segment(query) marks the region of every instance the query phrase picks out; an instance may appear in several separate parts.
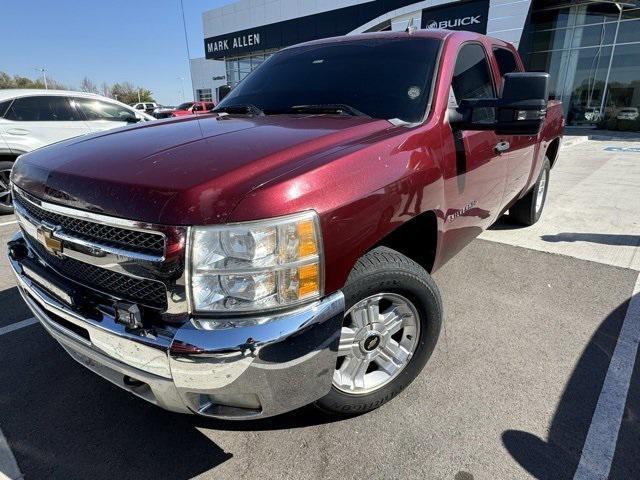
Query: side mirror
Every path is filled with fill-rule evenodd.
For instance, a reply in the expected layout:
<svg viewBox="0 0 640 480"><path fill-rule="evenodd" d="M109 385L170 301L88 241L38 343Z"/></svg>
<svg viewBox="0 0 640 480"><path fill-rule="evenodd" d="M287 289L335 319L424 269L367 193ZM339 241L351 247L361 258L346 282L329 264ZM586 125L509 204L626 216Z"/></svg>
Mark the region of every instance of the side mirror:
<svg viewBox="0 0 640 480"><path fill-rule="evenodd" d="M136 116L132 114L130 115L126 115L122 117L121 118L122 121L124 121L129 124L136 123L140 121L141 119Z"/></svg>
<svg viewBox="0 0 640 480"><path fill-rule="evenodd" d="M546 116L549 82L549 74L536 72L513 72L505 75L501 96L495 99L465 99L461 100L458 107L449 110L449 120L452 126L459 130L495 130L498 135L537 135Z"/></svg>

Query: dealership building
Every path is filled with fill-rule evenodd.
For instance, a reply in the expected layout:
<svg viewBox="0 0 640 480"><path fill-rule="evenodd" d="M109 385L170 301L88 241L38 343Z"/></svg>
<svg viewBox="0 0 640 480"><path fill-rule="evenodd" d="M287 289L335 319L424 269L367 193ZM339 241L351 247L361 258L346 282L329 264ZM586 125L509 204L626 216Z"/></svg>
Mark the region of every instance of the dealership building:
<svg viewBox="0 0 640 480"><path fill-rule="evenodd" d="M443 28L475 31L511 42L518 48L529 71L548 71L551 75L551 97L563 101L568 123L574 125L592 125L603 119L616 118L622 111L636 117L640 106L640 1L528 0L372 0L241 0L226 6L204 12L202 16L205 57L190 60L195 100L220 100L247 75L279 49L302 42L327 37L381 31L404 31L410 24L421 29Z"/></svg>

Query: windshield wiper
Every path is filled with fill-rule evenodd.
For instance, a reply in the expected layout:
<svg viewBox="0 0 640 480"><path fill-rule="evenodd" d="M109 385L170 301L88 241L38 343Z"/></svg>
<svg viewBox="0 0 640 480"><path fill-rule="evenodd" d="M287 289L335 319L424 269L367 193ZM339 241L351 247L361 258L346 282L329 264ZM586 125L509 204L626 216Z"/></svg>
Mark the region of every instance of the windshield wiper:
<svg viewBox="0 0 640 480"><path fill-rule="evenodd" d="M324 104L302 105L291 106L289 109L296 112L303 113L333 113L344 114L354 116L360 116L370 118L370 116L346 104L337 103L335 104Z"/></svg>
<svg viewBox="0 0 640 480"><path fill-rule="evenodd" d="M249 103L244 104L238 104L220 107L213 110L214 113L225 113L234 114L232 113L241 114L247 114L261 116L265 115L264 111L258 107Z"/></svg>

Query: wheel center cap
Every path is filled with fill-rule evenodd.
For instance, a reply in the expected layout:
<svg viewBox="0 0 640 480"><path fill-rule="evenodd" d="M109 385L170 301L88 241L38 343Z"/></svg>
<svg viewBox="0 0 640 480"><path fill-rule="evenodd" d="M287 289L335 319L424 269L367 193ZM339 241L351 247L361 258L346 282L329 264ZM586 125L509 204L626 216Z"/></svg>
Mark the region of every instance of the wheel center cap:
<svg viewBox="0 0 640 480"><path fill-rule="evenodd" d="M371 334L371 335L364 339L363 344L362 343L364 350L369 352L375 350L380 344L380 340L381 342L380 336L377 334Z"/></svg>

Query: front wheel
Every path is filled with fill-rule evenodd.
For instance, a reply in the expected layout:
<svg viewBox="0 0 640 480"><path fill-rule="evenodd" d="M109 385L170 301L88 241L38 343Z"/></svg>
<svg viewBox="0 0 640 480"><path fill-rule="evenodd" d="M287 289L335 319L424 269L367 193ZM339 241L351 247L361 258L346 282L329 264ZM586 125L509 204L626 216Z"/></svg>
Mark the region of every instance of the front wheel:
<svg viewBox="0 0 640 480"><path fill-rule="evenodd" d="M343 290L346 306L331 391L315 404L320 408L331 413L350 414L362 413L375 409L393 398L411 383L423 368L434 349L437 342L442 322L442 307L438 289L429 274L420 266L400 253L385 247L379 247L367 253L356 264Z"/></svg>
<svg viewBox="0 0 640 480"><path fill-rule="evenodd" d="M0 161L0 214L8 214L13 212L13 207L10 188L10 178L11 170L13 166L13 162L9 161Z"/></svg>

